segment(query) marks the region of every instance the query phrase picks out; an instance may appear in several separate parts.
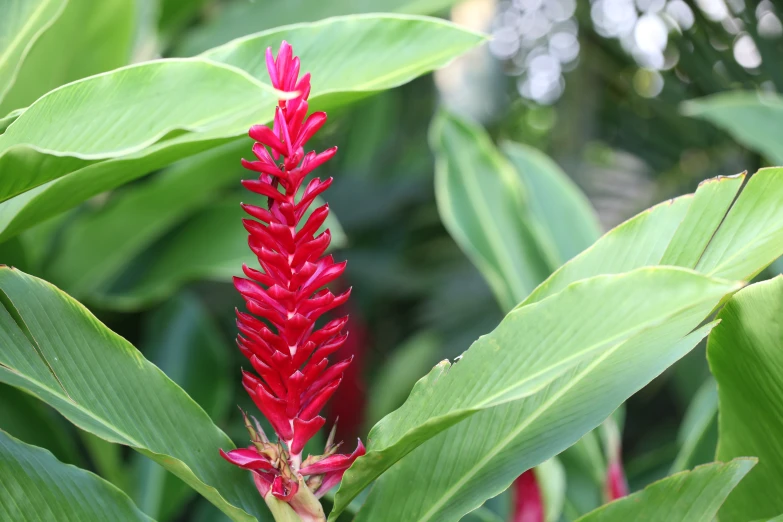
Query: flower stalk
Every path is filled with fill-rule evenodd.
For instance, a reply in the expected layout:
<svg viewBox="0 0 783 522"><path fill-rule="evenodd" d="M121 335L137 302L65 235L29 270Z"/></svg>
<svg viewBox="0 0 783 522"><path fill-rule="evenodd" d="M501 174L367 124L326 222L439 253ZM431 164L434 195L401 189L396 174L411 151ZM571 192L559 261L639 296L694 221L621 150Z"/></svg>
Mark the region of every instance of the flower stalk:
<svg viewBox="0 0 783 522"><path fill-rule="evenodd" d="M274 429L276 440L269 439L259 423L245 416L245 423L250 439L249 447L219 453L232 464L251 471L257 488L278 521L300 520L306 522L324 521L325 515L318 499L340 482L344 471L365 451L361 441L350 455L338 454L341 443L334 443L334 426L322 454L303 457L304 445L325 425L325 418L318 414L337 389L352 357L330 365L328 358L342 346L347 338L347 317L332 319L316 329L316 321L326 313L344 304L350 295L350 289L335 296L326 286L342 275L346 266L325 253L331 239L329 229L319 233L330 211L327 204L308 212L315 199L330 186L332 179L313 178L305 184L307 176L336 154L336 146L320 153L304 151L306 144L326 122L326 114L318 111L308 115L309 73L299 77L300 63L287 42L283 42L276 58L268 48L265 61L272 84L277 90L296 93L292 99L280 100L275 111L273 127L254 125L249 129L256 161L241 160L244 167L259 174L256 179L242 181L243 186L266 200L265 206L241 205L250 218L242 221L249 234L248 245L257 257L261 270L243 265L244 278L234 277L234 284L245 300L247 312L237 311L237 345L255 372L243 371L242 382L247 392Z"/></svg>

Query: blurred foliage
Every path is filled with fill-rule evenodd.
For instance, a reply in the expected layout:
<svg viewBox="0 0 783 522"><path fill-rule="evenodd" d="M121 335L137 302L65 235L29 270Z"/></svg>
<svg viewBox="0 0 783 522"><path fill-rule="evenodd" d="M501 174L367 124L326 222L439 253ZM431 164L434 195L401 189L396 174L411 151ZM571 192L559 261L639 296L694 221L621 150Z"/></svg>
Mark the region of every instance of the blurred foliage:
<svg viewBox="0 0 783 522"><path fill-rule="evenodd" d="M476 338L492 330L502 318L502 310L482 277L446 231L435 204L434 163L426 136L441 93L456 87L474 98L495 97L487 110L476 114L472 100L449 107L480 119L492 137L538 148L551 156L587 194L605 229L659 200L692 191L699 179L758 168L774 160L778 127L764 127L689 101L738 90L774 93L783 89L783 38L759 31L762 18L783 16L783 1L752 3L717 1L726 8L722 19L703 7L713 2L683 1L694 17L690 27L669 30L662 54L668 61L660 69L641 63L623 42L595 24L596 1L574 2L573 22L578 28L578 57L564 74L563 92L549 104L534 103L520 94L513 64L479 51L453 65L464 74L423 78L330 113L330 122L313 146L340 144L340 154L321 171L336 178L327 198L345 238L334 256L349 260L344 286L353 286L353 302L366 333L359 380L367 395L363 423L346 429L364 437L372 424L401 404L415 381L440 359L458 357ZM226 278L241 266L244 245L224 230L239 223L238 158L250 154L244 141L209 151L93 199L0 245L0 261L48 279L79 296L113 330L124 336L184 388L237 443L246 437L237 408L251 406L238 378L243 359L233 347L233 309L242 302ZM13 87L0 102L0 118L61 84L140 60L164 56L190 56L231 39L285 24L310 21L336 15L380 11L443 15L490 32L513 2L476 0L460 3L448 0L221 0L113 0L99 3L72 0L48 32L34 43ZM714 393L702 349L696 351L628 402L623 444L630 483L635 490L668 473L707 461L715 447ZM90 441L41 402L4 385L0 389L0 427L19 439L51 450L60 460L92 468L127 491L143 510L159 520L218 520L219 513L153 462ZM588 449L564 455L569 494L564 517L569 520L597 505ZM470 515L472 520L500 520L508 511L508 493ZM747 36L758 53L759 62L748 68L737 61L737 43ZM753 146L747 133L760 130L767 144ZM648 6L669 4L650 0L634 19L657 13ZM116 465L131 470L132 478L117 479ZM0 133L15 119L13 113L0 120ZM152 207L166 210L146 220ZM99 244L103 250L88 250L89 243ZM474 84L490 86L475 93Z"/></svg>

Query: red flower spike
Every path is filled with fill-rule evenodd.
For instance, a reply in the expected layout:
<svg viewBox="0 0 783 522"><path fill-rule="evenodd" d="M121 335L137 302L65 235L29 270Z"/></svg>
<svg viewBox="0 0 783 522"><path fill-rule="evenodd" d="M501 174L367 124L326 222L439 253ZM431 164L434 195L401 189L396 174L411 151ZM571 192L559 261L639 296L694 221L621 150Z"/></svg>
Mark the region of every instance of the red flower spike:
<svg viewBox="0 0 783 522"><path fill-rule="evenodd" d="M284 501L305 520L323 520L323 513L317 499L340 481L345 470L365 451L361 441L351 455L335 454L339 445L330 438L322 455L302 457L304 446L327 422L319 413L336 390L352 357L331 365L327 358L345 342L347 317L331 320L317 330L314 324L326 313L344 304L351 290L336 295L324 287L343 275L345 265L324 254L331 240L329 230L319 233L330 211L327 204L309 212L314 200L331 185L332 180L315 178L304 186L305 178L315 169L335 156L336 146L321 152L305 151L306 144L325 124L327 117L323 112L308 113L310 74L299 77L300 63L288 43L282 42L276 59L270 48L266 53L266 62L272 86L278 90L295 93L294 99L280 100L271 126L253 125L247 134L256 141L252 149L255 161L241 160L246 169L257 174L257 178L241 181L245 188L263 198L264 205L241 204L249 217L242 222L249 235L248 245L258 259L260 269L243 265L244 278L234 277L234 285L244 298L248 313L237 310L237 345L256 373L243 372L243 385L253 401L271 424L278 438L277 444L267 440L257 428L246 422L252 445L248 448L219 453L230 463L252 471L257 488L267 501Z"/></svg>

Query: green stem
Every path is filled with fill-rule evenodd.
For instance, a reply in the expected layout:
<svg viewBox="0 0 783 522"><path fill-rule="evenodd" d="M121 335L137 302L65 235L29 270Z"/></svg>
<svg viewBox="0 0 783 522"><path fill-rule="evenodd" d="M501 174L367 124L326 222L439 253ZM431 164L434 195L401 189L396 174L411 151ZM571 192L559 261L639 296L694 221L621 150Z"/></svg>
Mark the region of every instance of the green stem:
<svg viewBox="0 0 783 522"><path fill-rule="evenodd" d="M270 492L264 499L272 514L276 522L302 522L302 520L299 516L289 505L289 504L274 497Z"/></svg>

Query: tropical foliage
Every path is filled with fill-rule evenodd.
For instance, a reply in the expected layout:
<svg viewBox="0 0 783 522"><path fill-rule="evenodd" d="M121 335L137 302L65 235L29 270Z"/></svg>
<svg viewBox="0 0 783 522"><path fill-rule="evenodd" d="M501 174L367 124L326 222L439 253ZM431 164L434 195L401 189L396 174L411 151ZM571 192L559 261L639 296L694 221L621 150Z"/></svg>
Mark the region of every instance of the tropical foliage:
<svg viewBox="0 0 783 522"><path fill-rule="evenodd" d="M453 93L478 88L473 100L502 99L470 63L491 63L496 85L500 68L532 67L519 42L507 53L511 11L526 16L528 7L499 5L492 39L463 25L490 3L481 1L279 2L140 0L4 0L0 13L0 520L73 520L338 522L431 521L589 522L638 520L747 522L783 518L783 344L783 166L780 143L779 41L751 30L776 8L735 9L727 16L759 54L759 65L729 62L721 26L704 6L671 1L633 16L662 19L680 31L661 50L679 49L676 65L633 67L634 77L665 81L668 91L627 93L622 69L612 94L624 102L603 101L595 142L583 144L614 188L621 150L658 171L654 198L622 194L636 205L616 220L597 194L595 181L552 147L574 128L522 79L506 114L489 117ZM640 58L595 19L605 4L547 0L539 5L556 35L578 25L586 61L620 69ZM578 126L581 103L570 82L558 106ZM641 146L628 130L641 113L653 139ZM689 8L692 27L685 28L673 4ZM661 427L639 418L656 416L662 403ZM438 98L427 75L436 72Z"/></svg>

